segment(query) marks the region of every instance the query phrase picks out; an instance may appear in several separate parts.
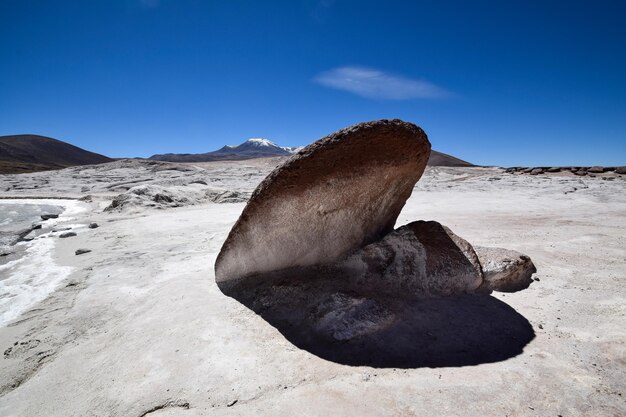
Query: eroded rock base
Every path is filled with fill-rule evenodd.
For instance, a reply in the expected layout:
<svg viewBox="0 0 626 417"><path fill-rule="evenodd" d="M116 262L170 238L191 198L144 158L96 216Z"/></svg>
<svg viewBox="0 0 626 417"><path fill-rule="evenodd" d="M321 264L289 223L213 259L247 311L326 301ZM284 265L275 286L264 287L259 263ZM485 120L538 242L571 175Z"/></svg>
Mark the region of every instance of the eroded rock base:
<svg viewBox="0 0 626 417"><path fill-rule="evenodd" d="M244 298L235 297L277 329L294 345L320 357L338 363L356 366L411 368L419 367L460 366L500 361L520 354L526 344L534 338L534 332L529 322L511 307L489 295L464 294L447 297L427 297L412 299L367 295L338 290L330 281L282 282L264 287L248 288Z"/></svg>
<svg viewBox="0 0 626 417"><path fill-rule="evenodd" d="M272 324L296 345L323 357L349 364L377 366L432 366L469 364L502 359L502 355L517 353L533 336L532 328L525 319L505 304L487 295L493 290L513 291L527 287L531 276L536 270L529 258L516 252L498 248L473 248L468 242L437 222L418 221L398 228L377 241L363 247L337 262L325 265L292 268L220 284L221 291L238 300Z"/></svg>

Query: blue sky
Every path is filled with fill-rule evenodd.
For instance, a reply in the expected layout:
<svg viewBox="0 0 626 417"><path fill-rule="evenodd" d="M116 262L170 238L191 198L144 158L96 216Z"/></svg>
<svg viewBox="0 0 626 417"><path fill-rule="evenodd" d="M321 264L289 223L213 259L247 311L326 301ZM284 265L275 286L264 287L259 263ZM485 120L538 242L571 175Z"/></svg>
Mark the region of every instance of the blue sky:
<svg viewBox="0 0 626 417"><path fill-rule="evenodd" d="M305 145L344 126L372 119L399 118L416 123L427 132L434 148L482 165L625 165L626 157L626 1L363 1L321 0L248 1L152 0L62 1L0 0L0 134L34 133L54 137L113 157L142 156L167 152L204 152L253 137L265 137L285 146Z"/></svg>

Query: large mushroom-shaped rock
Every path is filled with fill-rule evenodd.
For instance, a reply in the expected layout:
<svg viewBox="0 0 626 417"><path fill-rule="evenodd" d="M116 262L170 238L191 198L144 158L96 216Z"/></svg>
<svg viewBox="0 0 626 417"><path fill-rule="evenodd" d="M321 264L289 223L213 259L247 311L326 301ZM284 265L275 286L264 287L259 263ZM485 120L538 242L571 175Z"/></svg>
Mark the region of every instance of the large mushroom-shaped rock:
<svg viewBox="0 0 626 417"><path fill-rule="evenodd" d="M226 240L218 256L215 267L216 282L224 290L243 279L268 272L328 263L338 260L354 250L379 239L391 231L400 212L425 168L431 146L424 131L416 125L399 120L381 120L354 125L336 132L308 146L275 170L257 187Z"/></svg>
<svg viewBox="0 0 626 417"><path fill-rule="evenodd" d="M398 120L382 120L356 125L339 131L312 144L277 168L258 186L226 240L216 261L215 276L220 289L262 316L296 345L328 359L354 365L391 366L457 365L500 360L515 354L533 337L531 325L512 309L492 297L476 297L495 290L512 291L526 287L535 267L528 258L518 253L499 249L475 251L472 245L435 221L416 221L394 230L395 221L424 170L430 151L430 145L423 131L415 125Z"/></svg>

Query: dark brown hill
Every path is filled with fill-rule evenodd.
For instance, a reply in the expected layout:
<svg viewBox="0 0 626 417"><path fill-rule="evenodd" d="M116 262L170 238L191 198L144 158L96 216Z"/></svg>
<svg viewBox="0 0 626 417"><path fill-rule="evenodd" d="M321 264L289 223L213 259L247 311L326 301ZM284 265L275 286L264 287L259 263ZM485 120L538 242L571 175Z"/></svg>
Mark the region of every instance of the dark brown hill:
<svg viewBox="0 0 626 417"><path fill-rule="evenodd" d="M432 150L427 165L430 166L437 166L460 167L471 167L475 165L460 159L453 156Z"/></svg>
<svg viewBox="0 0 626 417"><path fill-rule="evenodd" d="M105 156L88 151L62 141L43 136L26 134L20 135L0 136L0 174L31 172L64 168L71 166L95 164L109 162L113 160Z"/></svg>

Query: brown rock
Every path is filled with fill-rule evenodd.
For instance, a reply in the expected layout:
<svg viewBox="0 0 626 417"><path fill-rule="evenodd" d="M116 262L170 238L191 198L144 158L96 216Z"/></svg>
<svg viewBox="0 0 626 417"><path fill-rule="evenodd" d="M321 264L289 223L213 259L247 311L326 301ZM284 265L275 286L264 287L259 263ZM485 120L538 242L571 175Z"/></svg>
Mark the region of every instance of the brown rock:
<svg viewBox="0 0 626 417"><path fill-rule="evenodd" d="M543 174L544 170L541 168L534 168L530 173L530 175L534 175Z"/></svg>
<svg viewBox="0 0 626 417"><path fill-rule="evenodd" d="M416 221L395 230L380 240L364 247L339 264L340 273L336 273L349 283L350 291L411 299L427 296L444 296L474 292L483 282L479 260L471 245L449 229L434 221Z"/></svg>
<svg viewBox="0 0 626 417"><path fill-rule="evenodd" d="M547 172L551 173L560 172L561 170L561 168L559 167L551 167L547 169Z"/></svg>
<svg viewBox="0 0 626 417"><path fill-rule="evenodd" d="M413 124L397 120L380 120L363 123L340 130L308 146L277 168L257 187L225 242L218 256L215 267L216 282L223 288L240 279L261 273L298 267L329 263L340 259L350 252L377 240L392 231L397 217L425 168L430 152L430 144L424 131Z"/></svg>
<svg viewBox="0 0 626 417"><path fill-rule="evenodd" d="M619 174L623 175L626 174L626 166L619 166L621 167L616 167L615 170L616 173Z"/></svg>
<svg viewBox="0 0 626 417"><path fill-rule="evenodd" d="M587 172L592 173L602 173L605 171L604 167L600 166L593 166L588 169Z"/></svg>

